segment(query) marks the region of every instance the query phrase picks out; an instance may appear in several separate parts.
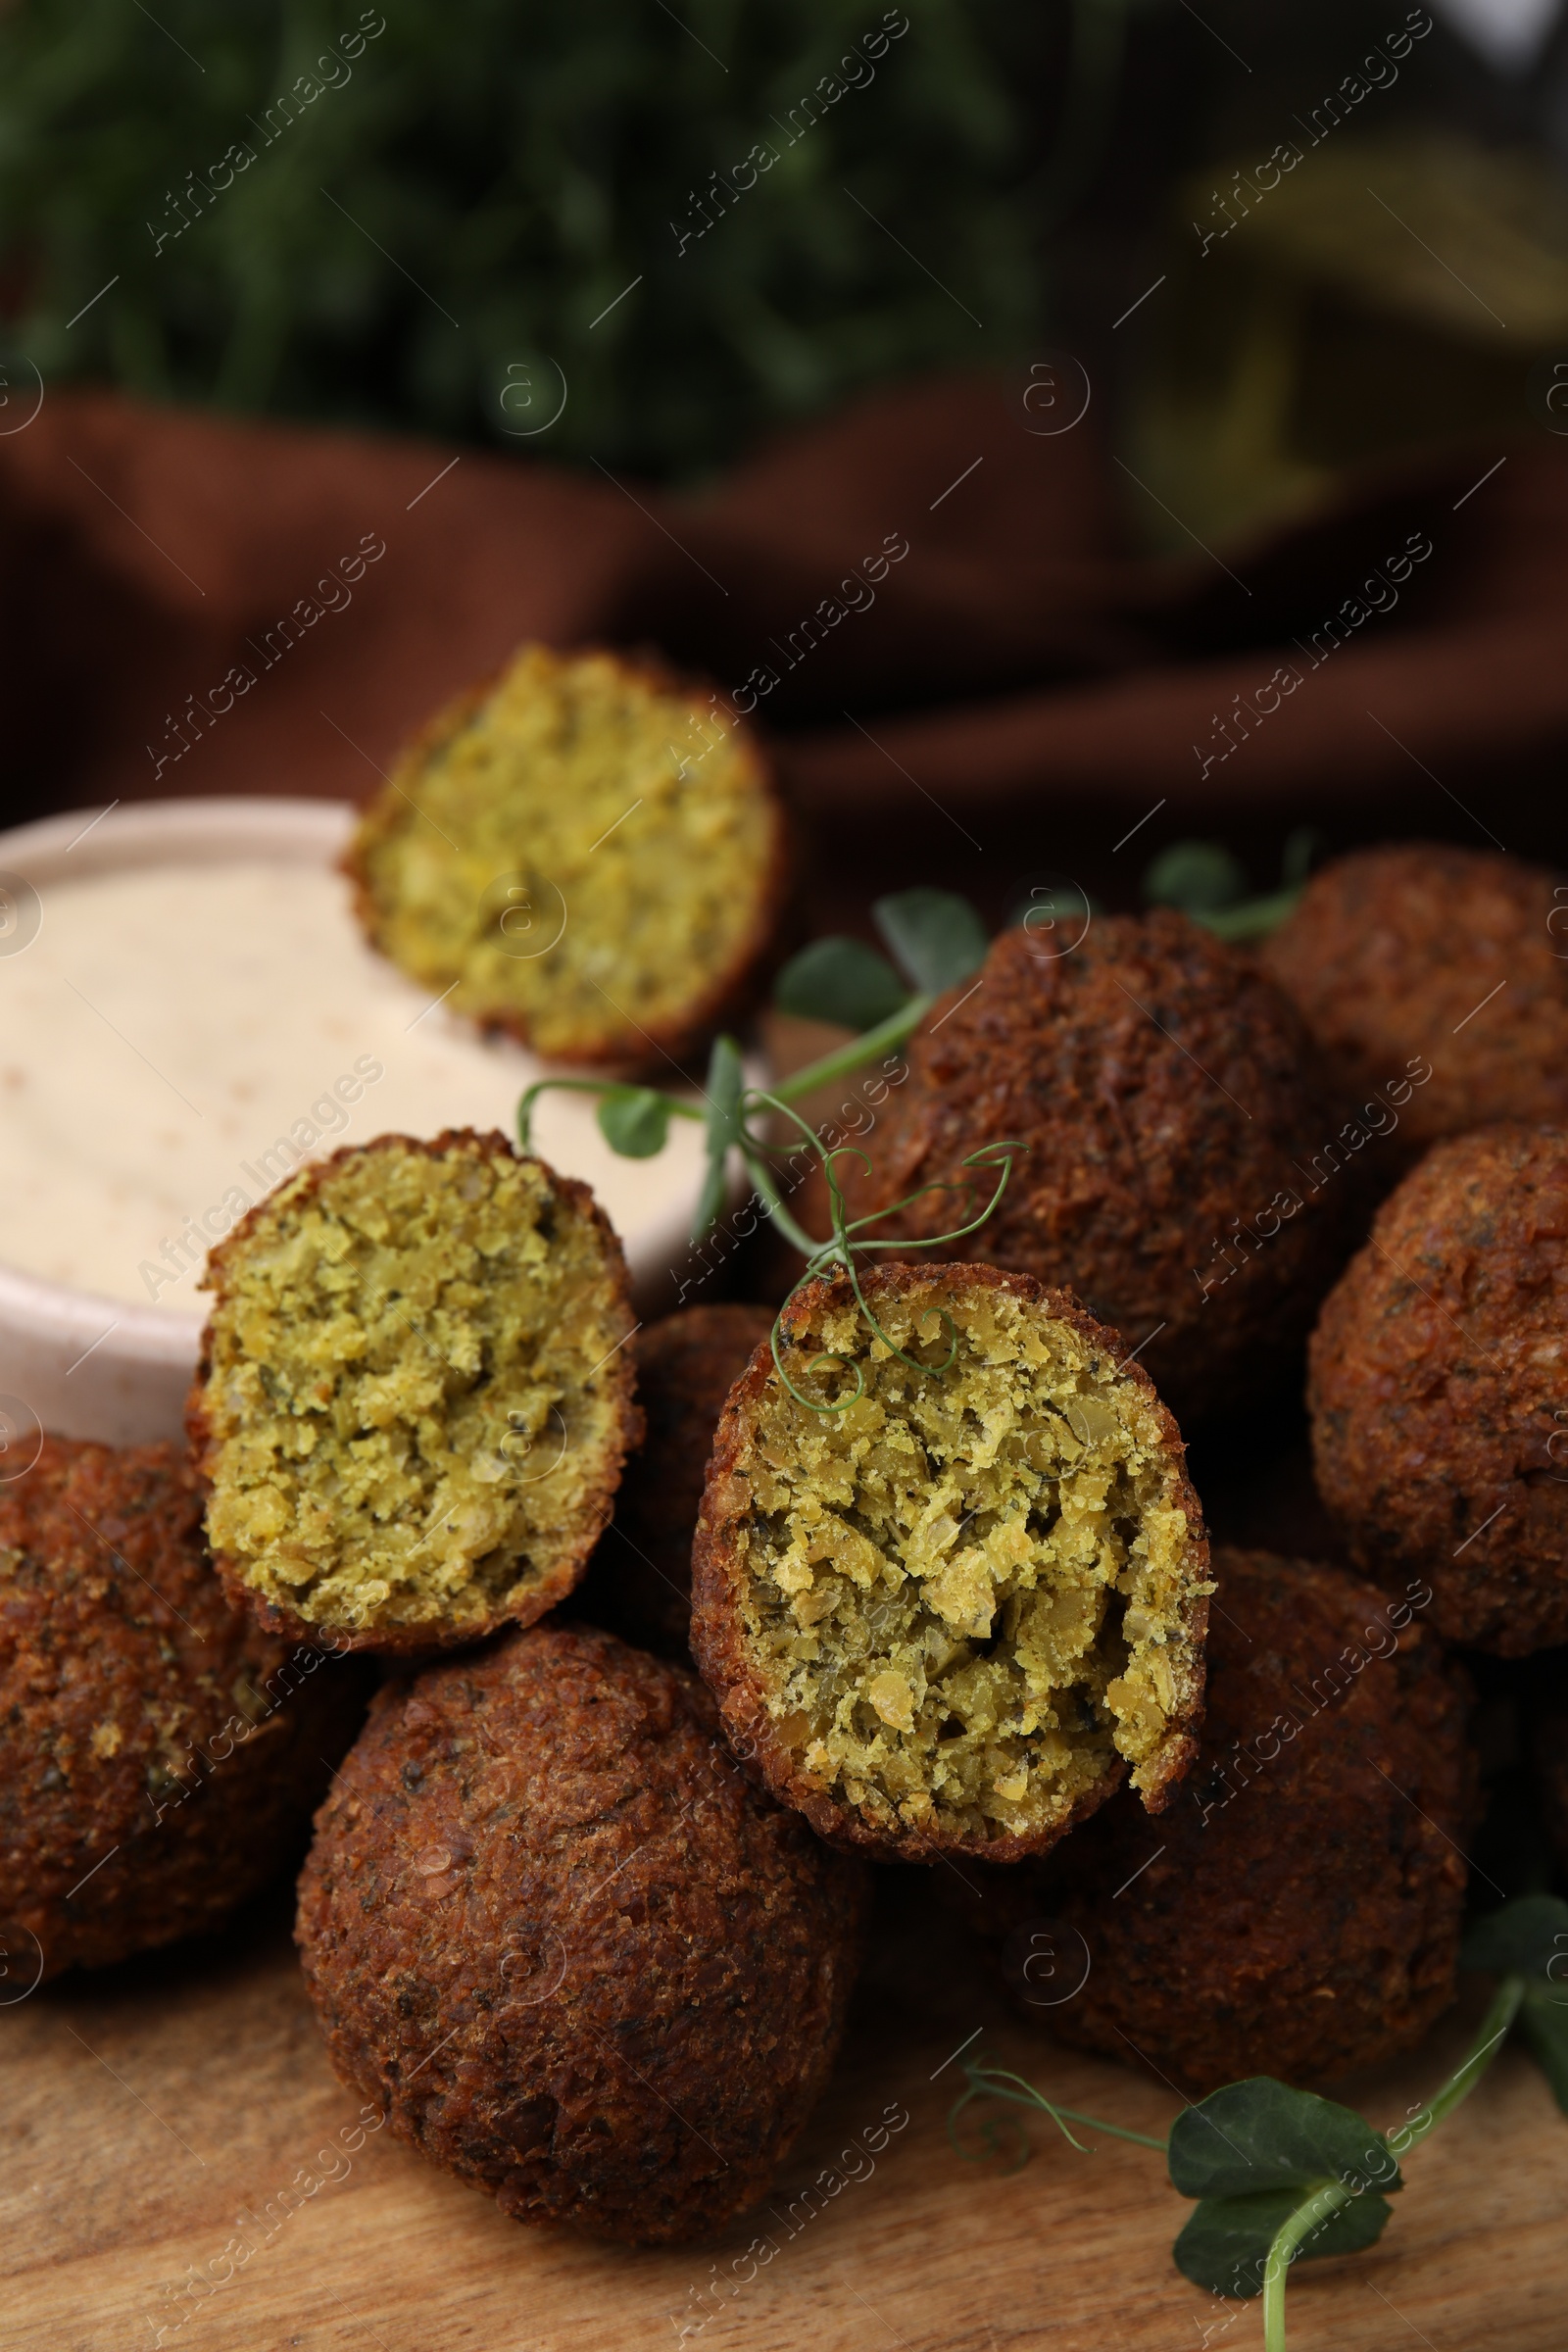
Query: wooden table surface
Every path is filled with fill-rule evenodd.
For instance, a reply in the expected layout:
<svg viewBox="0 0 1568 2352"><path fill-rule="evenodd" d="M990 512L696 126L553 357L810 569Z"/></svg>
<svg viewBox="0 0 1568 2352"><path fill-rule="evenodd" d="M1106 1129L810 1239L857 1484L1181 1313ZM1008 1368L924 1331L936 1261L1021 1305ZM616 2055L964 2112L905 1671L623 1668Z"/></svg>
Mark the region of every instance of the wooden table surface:
<svg viewBox="0 0 1568 2352"><path fill-rule="evenodd" d="M4 2094L0 2245L6 2352L139 2352L161 2341L184 2352L651 2352L684 2342L705 2352L1008 2352L1035 2346L1054 2352L1251 2352L1261 2342L1259 2305L1217 2302L1174 2272L1169 2245L1188 2213L1154 2153L1108 2140L1078 2156L1037 2120L1032 2160L1008 2177L956 2159L944 2127L959 2069L943 2061L981 2027L987 2047L1068 2103L1148 2132L1166 2129L1176 2101L1156 2083L1073 2054L1013 2009L988 1955L935 1906L919 1872L888 1874L872 1957L835 2082L766 2206L712 2246L649 2253L523 2228L382 2134L350 2153L358 2105L330 2075L276 1902L250 1913L223 1940L66 1981L0 2009ZM1299 2270L1291 2289L1291 2352L1560 2352L1568 2337L1568 2129L1529 2059L1509 2048L1461 2112L1414 2153L1383 2245L1368 2255ZM1446 2072L1486 1987L1410 2061L1350 2088L1372 2119L1388 2128ZM177 2293L189 2266L223 2265L237 2225L255 2248L226 2283L200 2299ZM280 2192L335 2174L290 2213ZM832 2192L803 2196L826 2173Z"/></svg>

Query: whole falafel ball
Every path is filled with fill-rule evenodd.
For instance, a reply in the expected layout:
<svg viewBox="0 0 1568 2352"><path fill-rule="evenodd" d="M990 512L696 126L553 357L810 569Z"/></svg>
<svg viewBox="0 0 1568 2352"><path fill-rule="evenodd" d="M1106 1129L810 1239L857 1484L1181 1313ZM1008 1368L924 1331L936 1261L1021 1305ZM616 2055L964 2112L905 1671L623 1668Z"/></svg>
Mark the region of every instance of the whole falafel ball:
<svg viewBox="0 0 1568 2352"><path fill-rule="evenodd" d="M1433 1588L1432 1621L1445 1638L1511 1658L1568 1641L1568 1129L1499 1124L1435 1146L1383 1205L1366 1246L1328 1297L1310 1346L1308 1398L1317 1485L1357 1564L1380 1583L1425 1578Z"/></svg>
<svg viewBox="0 0 1568 2352"><path fill-rule="evenodd" d="M526 2222L564 2222L593 2236L653 2244L708 2235L760 2198L823 2086L838 2042L858 1953L863 1875L748 1783L719 1738L716 1709L697 1678L596 1630L550 1624L384 1688L321 1812L301 1886L297 1933L308 1984L339 2077L386 2109L395 2133Z"/></svg>
<svg viewBox="0 0 1568 2352"><path fill-rule="evenodd" d="M954 1853L1009 1861L1048 1849L1129 1774L1147 1809L1158 1811L1193 1754L1201 1699L1207 1547L1179 1435L1142 1367L1069 1298L1020 1275L961 1264L886 1266L859 1273L864 1314L844 1272L804 1283L782 1314L781 1374L765 1341L731 1393L715 1441L693 1554L692 1646L738 1752L826 1838L892 1859L930 1861Z"/></svg>
<svg viewBox="0 0 1568 2352"><path fill-rule="evenodd" d="M226 1597L201 1540L201 1501L174 1447L159 1444L129 1449L46 1438L34 1466L0 1487L0 1942L8 1956L8 1993L74 1964L96 1966L213 1928L290 1861L329 1774L364 1715L365 1673L355 1664L263 1632Z"/></svg>
<svg viewBox="0 0 1568 2352"><path fill-rule="evenodd" d="M388 1134L301 1169L254 1207L210 1254L203 1286L216 1294L186 1418L209 1496L208 1530L220 1574L265 1625L308 1639L325 1630L343 1646L406 1653L477 1639L509 1621L532 1623L573 1589L609 1517L624 1455L642 1433L624 1343L634 1329L623 1251L588 1187L511 1148L505 1136L456 1129L428 1142Z"/></svg>
<svg viewBox="0 0 1568 2352"><path fill-rule="evenodd" d="M1095 917L1075 948L1054 954L1024 926L995 940L980 973L936 1004L907 1047L908 1079L891 1092L866 1144L872 1170L840 1163L852 1216L887 1208L923 1185L951 1186L964 1158L982 1146L1012 1138L1027 1144L997 1213L950 1251L1071 1288L1093 1314L1123 1332L1183 1426L1252 1394L1289 1361L1338 1262L1343 1188L1314 1178L1311 1162L1330 1132L1299 1020L1269 979L1184 915L1160 909L1142 917ZM966 1221L959 1193L940 1188L874 1230L880 1236L935 1237Z"/></svg>
<svg viewBox="0 0 1568 2352"><path fill-rule="evenodd" d="M1337 1101L1366 1106L1380 1125L1395 1113L1386 1163L1392 1175L1434 1141L1494 1120L1568 1120L1568 887L1546 870L1508 856L1418 843L1361 851L1334 860L1312 877L1290 916L1261 949L1262 959L1303 1015L1321 1053Z"/></svg>
<svg viewBox="0 0 1568 2352"><path fill-rule="evenodd" d="M615 1501L613 1521L602 1539L572 1605L578 1614L661 1654L686 1658L690 1624L691 1548L714 1434L728 1392L773 1325L774 1308L745 1303L727 1302L683 1308L652 1325L631 1343L646 1432L641 1448L629 1457Z"/></svg>
<svg viewBox="0 0 1568 2352"><path fill-rule="evenodd" d="M1043 1869L987 1876L985 1910L1015 1920L1012 1979L1032 2014L1072 2044L1150 2066L1195 2097L1255 2074L1300 2083L1331 2081L1415 2045L1453 1998L1467 1877L1461 1852L1475 1816L1475 1764L1466 1737L1468 1685L1415 1616L1421 1591L1397 1600L1335 1568L1220 1547L1214 1554L1206 1710L1200 1757L1170 1809L1153 1825L1120 1793ZM1050 1952L1052 1975L1018 1960L1029 1942Z"/></svg>

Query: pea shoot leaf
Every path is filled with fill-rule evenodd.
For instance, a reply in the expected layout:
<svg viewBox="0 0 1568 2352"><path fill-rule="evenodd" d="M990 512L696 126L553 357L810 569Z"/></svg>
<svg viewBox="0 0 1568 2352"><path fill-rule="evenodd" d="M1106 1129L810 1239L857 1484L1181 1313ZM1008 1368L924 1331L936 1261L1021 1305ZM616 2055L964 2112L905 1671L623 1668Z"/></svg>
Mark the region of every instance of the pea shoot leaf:
<svg viewBox="0 0 1568 2352"><path fill-rule="evenodd" d="M1188 840L1174 844L1163 851L1148 865L1142 882L1145 899L1153 905L1178 908L1192 915L1200 915L1233 906L1247 897L1249 885L1245 871L1233 854L1222 844Z"/></svg>
<svg viewBox="0 0 1568 2352"><path fill-rule="evenodd" d="M888 960L870 947L850 937L832 936L813 941L784 967L775 985L774 1001L779 1009L801 1017L835 1022L861 1032L875 1026L903 1007L911 992Z"/></svg>
<svg viewBox="0 0 1568 2352"><path fill-rule="evenodd" d="M1330 2179L1353 2188L1370 2187L1391 2191L1401 2186L1397 2165L1382 2134L1352 2110L1265 2077L1227 2085L1182 2113L1170 2132L1168 2158L1171 2181L1181 2194L1197 2199L1242 2199L1279 2186L1297 2191Z"/></svg>
<svg viewBox="0 0 1568 2352"><path fill-rule="evenodd" d="M1173 2254L1178 2269L1195 2283L1224 2295L1247 2298L1261 2294L1265 2262L1278 2230L1302 2201L1304 2186L1274 2188L1253 2194L1203 2198L1176 2239ZM1297 2249L1296 2261L1358 2252L1377 2242L1393 2211L1384 2195L1369 2190L1329 2216Z"/></svg>
<svg viewBox="0 0 1568 2352"><path fill-rule="evenodd" d="M976 972L988 954L989 940L982 918L968 901L953 893L923 887L885 897L874 903L873 915L892 956L916 991L938 995Z"/></svg>
<svg viewBox="0 0 1568 2352"><path fill-rule="evenodd" d="M743 1136L742 1102L745 1086L745 1072L740 1049L731 1037L720 1035L712 1045L705 1086L708 1105L705 1124L708 1164L692 1229L692 1238L699 1241L716 1220L725 1196L727 1159L730 1150L741 1143Z"/></svg>
<svg viewBox="0 0 1568 2352"><path fill-rule="evenodd" d="M1545 2075L1558 2108L1568 2115L1568 1902L1547 1892L1523 1895L1474 1923L1464 1938L1460 1966L1501 1976L1516 1975L1526 1979L1525 1999L1518 2018L1519 2030Z"/></svg>
<svg viewBox="0 0 1568 2352"><path fill-rule="evenodd" d="M1460 1959L1461 1967L1494 1974L1568 1980L1568 1902L1547 1893L1534 1893L1519 1898L1475 1922L1464 1939ZM1568 1998L1568 1981L1560 1988Z"/></svg>
<svg viewBox="0 0 1568 2352"><path fill-rule="evenodd" d="M627 1087L613 1089L602 1098L597 1114L599 1127L609 1145L617 1154L631 1158L647 1158L656 1155L665 1146L671 1110L665 1098L652 1089Z"/></svg>

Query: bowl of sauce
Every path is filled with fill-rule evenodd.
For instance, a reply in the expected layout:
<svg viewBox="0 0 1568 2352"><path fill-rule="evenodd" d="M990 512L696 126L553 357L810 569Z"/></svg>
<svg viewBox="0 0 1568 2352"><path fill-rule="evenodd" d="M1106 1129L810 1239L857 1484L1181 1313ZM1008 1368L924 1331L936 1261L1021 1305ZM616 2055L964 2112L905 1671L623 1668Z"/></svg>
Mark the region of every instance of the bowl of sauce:
<svg viewBox="0 0 1568 2352"><path fill-rule="evenodd" d="M486 1037L368 947L353 916L350 886L336 868L357 818L349 805L305 800L214 798L73 812L0 834L0 1480L25 1470L42 1431L122 1445L177 1435L206 1315L200 1281L207 1251L266 1194L308 1161L389 1131L430 1138L452 1125L514 1134L517 1098L547 1067L512 1040ZM616 1157L599 1133L592 1097L559 1092L536 1105L532 1145L555 1168L589 1182L625 1247L635 1288L651 1294L687 1260L687 1232L702 1180L702 1128L675 1120L665 1152L649 1161Z"/></svg>

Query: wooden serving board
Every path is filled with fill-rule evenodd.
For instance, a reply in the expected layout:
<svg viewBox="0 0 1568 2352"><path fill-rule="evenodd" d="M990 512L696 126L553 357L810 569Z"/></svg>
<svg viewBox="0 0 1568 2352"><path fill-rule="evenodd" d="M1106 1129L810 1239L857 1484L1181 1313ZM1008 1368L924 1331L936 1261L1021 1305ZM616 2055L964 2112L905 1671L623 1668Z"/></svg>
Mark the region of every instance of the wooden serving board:
<svg viewBox="0 0 1568 2352"><path fill-rule="evenodd" d="M358 2108L327 2067L277 1903L251 1914L223 1940L61 1983L1 2009L5 2352L140 2352L158 2342L196 2352L651 2352L684 2342L705 2352L1253 2352L1261 2340L1259 2305L1217 2302L1176 2274L1168 2250L1187 2213L1154 2153L1107 2139L1077 2155L1037 2119L1032 2161L1008 2177L956 2159L945 2128L959 2070L949 2055L983 2027L987 2048L1066 2102L1143 2132L1163 2132L1177 2104L1157 2083L1074 2054L1014 2012L988 1954L936 1907L921 1872L884 1873L874 1949L836 2080L767 2205L711 2247L642 2253L522 2228L382 2133L355 2145ZM1559 2352L1568 2338L1568 2129L1528 2057L1507 2049L1459 2115L1413 2153L1384 2244L1370 2254L1298 2271L1290 2296L1292 2352ZM1470 1999L1411 2061L1350 2087L1349 2096L1387 2128L1446 2075L1480 2005ZM189 2265L222 2267L240 2215L251 2256L203 2300L172 2296ZM281 2193L335 2175L289 2213Z"/></svg>

